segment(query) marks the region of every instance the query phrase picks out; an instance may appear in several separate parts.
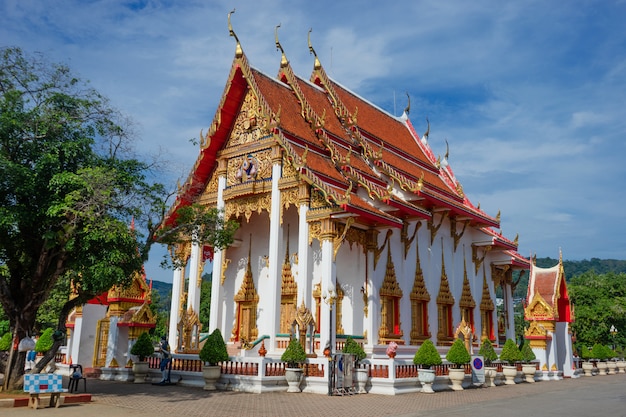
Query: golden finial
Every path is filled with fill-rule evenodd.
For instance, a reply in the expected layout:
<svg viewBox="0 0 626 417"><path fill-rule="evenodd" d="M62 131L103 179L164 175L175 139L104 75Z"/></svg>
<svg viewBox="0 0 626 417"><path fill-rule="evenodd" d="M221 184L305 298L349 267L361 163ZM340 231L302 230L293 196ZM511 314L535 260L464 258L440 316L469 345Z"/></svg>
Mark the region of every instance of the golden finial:
<svg viewBox="0 0 626 417"><path fill-rule="evenodd" d="M517 233L515 238L513 242L514 242L515 245L518 245L519 239L519 233Z"/></svg>
<svg viewBox="0 0 626 417"><path fill-rule="evenodd" d="M501 214L500 210L499 210L496 216L496 220L499 222L500 222Z"/></svg>
<svg viewBox="0 0 626 417"><path fill-rule="evenodd" d="M408 116L410 112L410 97L408 92L406 92L407 98L408 99L408 103L405 109L404 108L404 113Z"/></svg>
<svg viewBox="0 0 626 417"><path fill-rule="evenodd" d="M281 58L281 68L286 66L288 65L288 61L286 57L283 49L278 39L278 30L281 26L280 22L275 28L275 42L277 50L280 50L282 55Z"/></svg>
<svg viewBox="0 0 626 417"><path fill-rule="evenodd" d="M314 63L314 70L317 70L321 68L321 64L315 51L313 47L310 39L310 35L312 31L311 27L308 32L308 45L310 53L314 55L315 58Z"/></svg>
<svg viewBox="0 0 626 417"><path fill-rule="evenodd" d="M236 34L233 29L231 22L231 15L236 12L234 8L232 11L228 13L228 23L229 35L235 38L237 44L236 47L236 57L240 58L241 57L243 56L243 51L241 47L240 42Z"/></svg>
<svg viewBox="0 0 626 417"><path fill-rule="evenodd" d="M423 144L426 145L427 143L430 131L430 125L428 117L426 117L427 125L427 129L423 135L421 140Z"/></svg>

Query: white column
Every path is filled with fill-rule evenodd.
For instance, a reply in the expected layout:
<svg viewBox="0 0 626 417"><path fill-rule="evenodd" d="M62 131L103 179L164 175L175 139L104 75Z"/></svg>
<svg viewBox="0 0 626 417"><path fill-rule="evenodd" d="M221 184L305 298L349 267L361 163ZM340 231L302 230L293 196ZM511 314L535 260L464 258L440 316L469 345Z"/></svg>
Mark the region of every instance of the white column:
<svg viewBox="0 0 626 417"><path fill-rule="evenodd" d="M299 212L298 241L298 264L297 268L298 272L298 277L297 281L298 289L298 294L297 307L299 307L303 301L305 306L312 311L312 279L309 278L309 271L310 247L308 242L309 238L309 228L306 219L308 211L308 204L301 204Z"/></svg>
<svg viewBox="0 0 626 417"><path fill-rule="evenodd" d="M269 248L268 287L269 291L266 292L268 297L267 304L263 303L269 310L267 313L262 315L270 319L268 330L270 338L269 342L270 346L268 350L270 354L276 351L276 335L279 327L280 313L280 302L281 280L280 273L282 264L280 260L279 247L282 240L282 227L280 223L281 195L278 185L281 176L282 168L280 163L274 163L272 170L272 181L271 202L270 225Z"/></svg>
<svg viewBox="0 0 626 417"><path fill-rule="evenodd" d="M220 326L222 305L222 297L223 289L221 283L223 255L223 251L215 249L213 259L211 295L211 300L209 322L209 333L219 327L222 335L228 339L228 333L224 326ZM216 206L218 210L223 210L225 206L223 196L223 192L226 186L226 178L225 173L218 177L218 192Z"/></svg>
<svg viewBox="0 0 626 417"><path fill-rule="evenodd" d="M514 308L512 294L512 289L510 283L505 283L504 288L505 306L507 314L508 321L506 331L506 338L511 339L517 342L515 334L514 313Z"/></svg>
<svg viewBox="0 0 626 417"><path fill-rule="evenodd" d="M373 280L374 274L373 261L374 263L374 253L368 250L366 257L366 264L367 288L368 302L367 300L368 313L367 317L364 317L364 328L367 333L367 347L371 348L376 344L378 331L377 332L379 314L378 303L378 294L375 290L376 287Z"/></svg>
<svg viewBox="0 0 626 417"><path fill-rule="evenodd" d="M172 293L170 313L170 317L168 337L168 342L171 349L176 349L177 345L177 325L181 317L179 309L182 287L184 283L182 277L182 268L175 268L173 276Z"/></svg>
<svg viewBox="0 0 626 417"><path fill-rule="evenodd" d="M107 348L105 366L110 367L113 359L116 358L119 335L119 331L118 326L119 317L114 316L110 318L110 324L107 343ZM118 365L123 367L125 365L124 363L120 364L118 361Z"/></svg>
<svg viewBox="0 0 626 417"><path fill-rule="evenodd" d="M200 274L198 270L200 261L201 251L200 245L196 242L192 242L191 252L189 266L189 282L187 300L187 308L190 309L199 315L200 299Z"/></svg>
<svg viewBox="0 0 626 417"><path fill-rule="evenodd" d="M332 239L323 239L321 242L322 255L321 266L322 299L320 331L320 341L324 347L328 340L330 343L331 352L335 352L335 323L336 294L335 264L333 258L334 247Z"/></svg>

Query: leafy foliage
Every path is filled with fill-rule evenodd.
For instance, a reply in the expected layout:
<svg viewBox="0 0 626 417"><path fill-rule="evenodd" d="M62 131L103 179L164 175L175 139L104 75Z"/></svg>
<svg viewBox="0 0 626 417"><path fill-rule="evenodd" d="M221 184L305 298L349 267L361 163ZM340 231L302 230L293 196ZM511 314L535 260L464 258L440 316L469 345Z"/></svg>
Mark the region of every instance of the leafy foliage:
<svg viewBox="0 0 626 417"><path fill-rule="evenodd" d="M56 326L64 335L66 318L71 310L114 286L126 287L140 270L156 237L167 245L179 243L190 235L206 244L221 249L231 241L237 223L224 223L218 212L193 205L182 208L165 221L170 196L163 185L154 180L158 164L134 158L132 146L132 126L128 118L112 107L106 98L73 75L67 66L49 63L38 57L29 57L17 48L0 49L0 303L19 339L37 328L38 311L41 325L47 326L56 319ZM18 355L11 366L10 388L15 387L23 371L23 355ZM40 371L54 355L61 343L60 339L37 365L35 371ZM41 308L56 287L59 291L58 298L51 301L58 309ZM74 294L71 300L67 292L71 285Z"/></svg>
<svg viewBox="0 0 626 417"><path fill-rule="evenodd" d="M527 363L532 361L536 359L536 356L533 351L528 340L525 340L520 350L522 362L523 361Z"/></svg>
<svg viewBox="0 0 626 417"><path fill-rule="evenodd" d="M607 345L626 346L626 273L615 273L597 274L593 272L587 272L569 281L568 288L570 297L575 306L576 319L571 328L576 333L578 346L592 346L597 343ZM611 334L611 325L618 330L616 334Z"/></svg>
<svg viewBox="0 0 626 417"><path fill-rule="evenodd" d="M452 345L446 355L446 360L451 363L458 367L465 364L470 362L471 358L470 354L468 352L462 339L457 338Z"/></svg>
<svg viewBox="0 0 626 417"><path fill-rule="evenodd" d="M53 337L54 329L50 328L46 328L43 332L38 339L35 344L35 351L39 353L44 353L48 351L52 348L54 342Z"/></svg>
<svg viewBox="0 0 626 417"><path fill-rule="evenodd" d="M599 343L595 343L597 344L594 344L591 350L591 354L592 358L602 361L606 361L608 359L609 355L609 354L608 350L606 346Z"/></svg>
<svg viewBox="0 0 626 417"><path fill-rule="evenodd" d="M143 362L147 356L151 356L154 352L154 346L152 342L151 338L148 332L144 332L138 337L136 341L133 345L130 351L131 354L138 356L139 360Z"/></svg>
<svg viewBox="0 0 626 417"><path fill-rule="evenodd" d="M441 364L442 360L440 355L432 341L430 339L426 339L418 349L415 354L413 359L413 363L417 365L421 365L423 368L428 369L432 366Z"/></svg>
<svg viewBox="0 0 626 417"><path fill-rule="evenodd" d="M342 350L343 353L351 354L355 356L355 360L358 364L358 362L366 357L366 354L364 350L352 337L348 337L346 341Z"/></svg>
<svg viewBox="0 0 626 417"><path fill-rule="evenodd" d="M500 355L500 359L512 365L517 362L522 360L522 356L521 352L513 339L507 339L503 347Z"/></svg>
<svg viewBox="0 0 626 417"><path fill-rule="evenodd" d="M281 360L287 363L288 368L295 368L299 366L306 361L306 353L304 349L300 343L296 338L292 338L287 348L281 356Z"/></svg>
<svg viewBox="0 0 626 417"><path fill-rule="evenodd" d="M216 365L220 362L228 361L229 357L226 346L220 330L217 327L207 338L199 354L200 359L204 362L210 365Z"/></svg>
<svg viewBox="0 0 626 417"><path fill-rule="evenodd" d="M11 347L12 335L11 333L7 332L0 338L0 352L4 351L8 351Z"/></svg>
<svg viewBox="0 0 626 417"><path fill-rule="evenodd" d="M482 342L478 354L484 357L485 365L490 366L492 362L497 360L498 356L493 347L493 345L489 339L485 338Z"/></svg>

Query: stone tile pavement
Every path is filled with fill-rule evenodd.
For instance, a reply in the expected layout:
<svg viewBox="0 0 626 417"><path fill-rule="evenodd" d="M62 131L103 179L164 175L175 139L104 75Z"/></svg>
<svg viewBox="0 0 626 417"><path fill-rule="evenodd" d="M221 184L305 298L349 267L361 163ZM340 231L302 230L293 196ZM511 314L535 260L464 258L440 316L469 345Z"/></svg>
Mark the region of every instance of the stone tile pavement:
<svg viewBox="0 0 626 417"><path fill-rule="evenodd" d="M88 390L92 395L92 403L66 404L57 409L46 409L32 410L25 407L0 409L0 417L30 416L34 411L39 416L86 417L93 416L158 417L233 416L298 416L323 417L351 415L360 417L393 416L467 416L478 415L484 417L541 416L626 416L626 374L584 377L559 381L546 381L488 388L471 388L461 392L447 391L430 394L415 393L396 396L385 396L369 394L339 397L302 393L298 394L278 393L253 394L230 392L208 392L201 389L176 386L159 386L95 380L88 380Z"/></svg>

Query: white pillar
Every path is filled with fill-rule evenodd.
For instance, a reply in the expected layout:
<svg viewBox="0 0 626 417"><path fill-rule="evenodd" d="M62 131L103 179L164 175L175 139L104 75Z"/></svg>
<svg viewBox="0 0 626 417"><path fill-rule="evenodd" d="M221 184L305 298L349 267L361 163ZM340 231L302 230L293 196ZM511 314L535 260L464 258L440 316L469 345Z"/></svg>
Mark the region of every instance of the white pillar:
<svg viewBox="0 0 626 417"><path fill-rule="evenodd" d="M507 283L503 286L504 290L505 306L508 320L507 324L506 333L506 338L514 340L517 344L515 333L514 313L514 309L511 284Z"/></svg>
<svg viewBox="0 0 626 417"><path fill-rule="evenodd" d="M328 340L330 343L331 352L335 352L335 323L336 294L335 264L333 259L334 253L334 247L332 239L323 239L321 242L322 256L320 272L321 272L322 294L322 298L320 332L320 341L324 346Z"/></svg>
<svg viewBox="0 0 626 417"><path fill-rule="evenodd" d="M217 249L214 251L212 273L211 300L209 322L209 332L211 332L217 328L220 328L222 335L228 339L228 333L224 326L220 326L221 316L221 312L224 308L222 298L223 288L221 284L222 269L223 255L223 251ZM226 186L226 176L224 171L218 178L218 192L216 206L218 210L223 210L225 206L223 195L224 190Z"/></svg>
<svg viewBox="0 0 626 417"><path fill-rule="evenodd" d="M297 265L298 277L297 281L298 289L298 298L296 308L298 308L304 301L305 306L312 311L312 279L309 278L309 270L310 248L308 241L309 239L309 227L306 219L308 211L308 204L301 204L299 212L298 241L298 267Z"/></svg>
<svg viewBox="0 0 626 417"><path fill-rule="evenodd" d="M168 342L170 346L170 349L174 349L178 346L177 341L177 325L180 319L180 310L179 310L182 287L184 284L182 277L182 268L175 268L173 276L172 293L170 313L170 319L168 337Z"/></svg>
<svg viewBox="0 0 626 417"><path fill-rule="evenodd" d="M270 338L269 342L270 346L268 350L270 354L276 351L276 335L279 328L280 313L281 267L279 248L282 240L282 227L280 223L281 199L280 191L278 186L282 171L282 167L280 163L274 163L272 170L272 181L270 223L269 249L268 286L269 292L267 292L268 298L264 306L268 309L267 314L263 314L269 321L268 331ZM257 284L260 288L261 283Z"/></svg>
<svg viewBox="0 0 626 417"><path fill-rule="evenodd" d="M375 290L376 286L374 284L374 270L373 266L374 260L374 254L372 251L368 251L366 255L366 270L367 282L365 283L368 297L367 305L368 309L368 313L367 317L364 317L364 328L367 333L367 347L372 348L377 342L378 313L379 309L376 307L378 304L378 294Z"/></svg>
<svg viewBox="0 0 626 417"><path fill-rule="evenodd" d="M200 273L199 269L200 261L200 256L202 256L200 245L196 242L192 242L191 252L189 266L189 282L187 300L187 308L190 309L199 315L200 303Z"/></svg>

